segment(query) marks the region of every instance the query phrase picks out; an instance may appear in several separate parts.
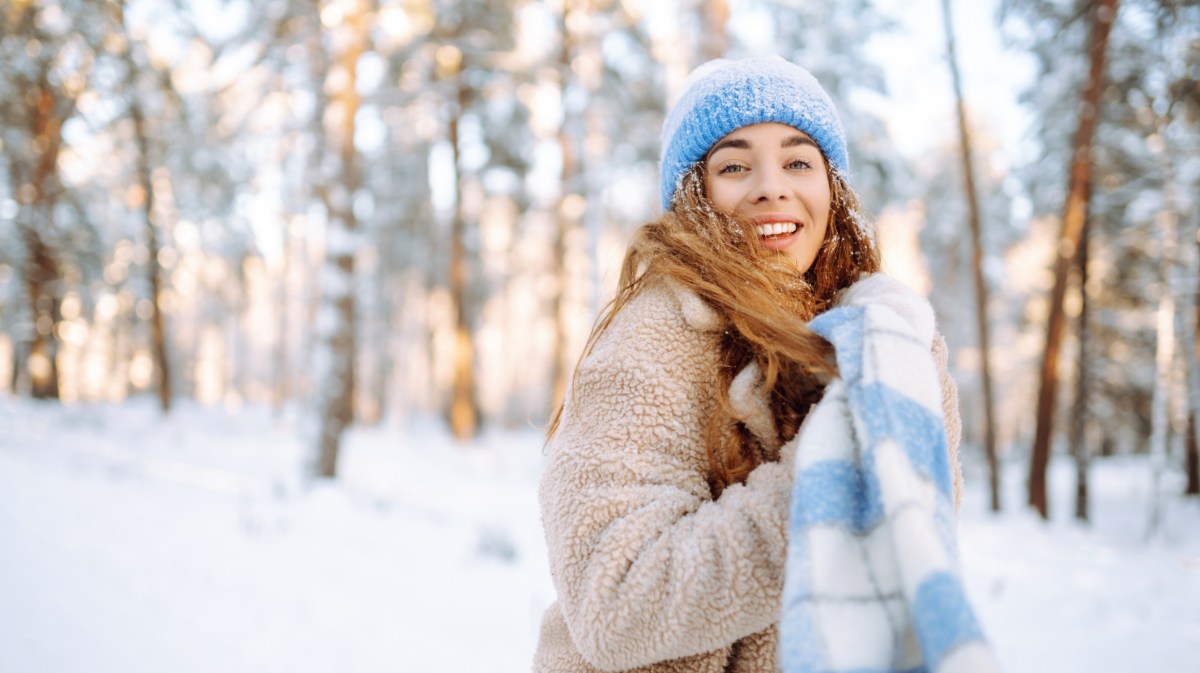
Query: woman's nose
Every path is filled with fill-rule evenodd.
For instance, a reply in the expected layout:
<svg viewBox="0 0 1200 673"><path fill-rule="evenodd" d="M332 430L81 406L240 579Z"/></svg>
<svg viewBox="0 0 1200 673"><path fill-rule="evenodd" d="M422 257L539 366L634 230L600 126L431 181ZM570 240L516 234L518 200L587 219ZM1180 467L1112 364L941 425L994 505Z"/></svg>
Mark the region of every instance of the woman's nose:
<svg viewBox="0 0 1200 673"><path fill-rule="evenodd" d="M768 168L760 168L756 173L756 178L750 196L752 202L758 203L783 199L787 197L786 183L783 179L782 172L776 169Z"/></svg>

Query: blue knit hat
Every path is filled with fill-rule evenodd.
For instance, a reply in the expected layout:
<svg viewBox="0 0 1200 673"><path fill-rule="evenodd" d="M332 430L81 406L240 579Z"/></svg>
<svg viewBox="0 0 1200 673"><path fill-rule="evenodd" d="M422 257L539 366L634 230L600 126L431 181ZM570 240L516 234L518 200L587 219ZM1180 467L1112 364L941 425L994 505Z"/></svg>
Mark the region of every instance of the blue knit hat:
<svg viewBox="0 0 1200 673"><path fill-rule="evenodd" d="M674 194L683 175L692 164L703 159L710 147L723 137L741 127L766 122L777 122L793 126L810 136L819 146L832 170L848 173L848 158L840 119L829 95L808 71L777 56L766 56L736 60L716 59L700 65L688 77L682 94L667 116L662 130L661 173L661 199L664 210L669 209Z"/></svg>

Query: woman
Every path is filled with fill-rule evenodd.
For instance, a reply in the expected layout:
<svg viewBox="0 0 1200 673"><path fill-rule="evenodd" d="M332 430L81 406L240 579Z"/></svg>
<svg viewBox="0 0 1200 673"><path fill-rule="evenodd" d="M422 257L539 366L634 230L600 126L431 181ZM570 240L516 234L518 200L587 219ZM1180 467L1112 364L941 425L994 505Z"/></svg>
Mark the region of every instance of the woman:
<svg viewBox="0 0 1200 673"><path fill-rule="evenodd" d="M559 599L545 614L535 662L536 671L777 671L777 640L795 440L802 421L836 371L829 344L806 328L807 321L836 304L840 292L879 268L879 258L847 181L847 155L839 118L827 94L806 70L774 57L707 63L692 74L663 128L661 218L641 228L627 251L617 295L594 330L567 397L550 428L540 495L551 568ZM956 494L958 489L956 396L945 372L944 346L938 338L940 359ZM855 300L866 301L873 290L861 284Z"/></svg>

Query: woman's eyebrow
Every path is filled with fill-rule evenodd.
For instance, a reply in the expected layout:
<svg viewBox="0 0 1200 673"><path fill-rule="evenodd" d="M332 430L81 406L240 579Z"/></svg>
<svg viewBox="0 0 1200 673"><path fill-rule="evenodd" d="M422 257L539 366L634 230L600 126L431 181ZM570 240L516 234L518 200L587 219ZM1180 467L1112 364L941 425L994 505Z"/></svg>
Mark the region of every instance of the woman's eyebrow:
<svg viewBox="0 0 1200 673"><path fill-rule="evenodd" d="M739 138L733 138L720 141L709 150L708 156L712 156L721 149L729 148L746 150L751 149L751 143L745 139ZM820 149L816 142L806 135L794 135L786 138L781 142L781 148L789 148L804 145L808 145Z"/></svg>
<svg viewBox="0 0 1200 673"><path fill-rule="evenodd" d="M728 139L720 141L709 150L708 156L711 156L720 150L725 148L746 149L750 149L751 147L750 143L746 140L741 138L737 138L733 139Z"/></svg>
<svg viewBox="0 0 1200 673"><path fill-rule="evenodd" d="M808 145L820 149L816 142L807 136L801 135L796 135L786 138L781 144L781 148L789 148L801 145Z"/></svg>

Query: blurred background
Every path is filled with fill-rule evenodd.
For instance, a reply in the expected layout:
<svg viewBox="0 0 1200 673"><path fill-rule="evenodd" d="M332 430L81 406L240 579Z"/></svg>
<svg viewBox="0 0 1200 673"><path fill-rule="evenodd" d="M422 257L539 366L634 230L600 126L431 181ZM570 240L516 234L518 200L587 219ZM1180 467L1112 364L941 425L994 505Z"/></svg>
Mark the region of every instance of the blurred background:
<svg viewBox="0 0 1200 673"><path fill-rule="evenodd" d="M512 0L0 0L0 540L0 626L0 670L182 670L527 670L541 610L553 599L535 507L543 428L563 390L597 313L612 292L629 234L656 213L660 122L690 68L712 57L775 53L805 66L824 84L841 111L851 154L852 180L873 218L888 270L933 300L960 390L968 496L964 517L964 562L1004 661L1017 670L1182 670L1200 659L1200 467L1197 450L1200 242L1200 3L1193 0L845 0ZM130 633L148 633L155 646L118 647ZM453 647L449 632L474 639L479 655ZM1075 619L1080 636L1040 640Z"/></svg>

